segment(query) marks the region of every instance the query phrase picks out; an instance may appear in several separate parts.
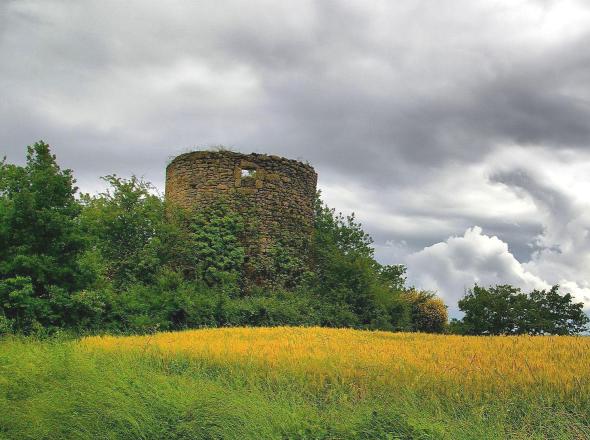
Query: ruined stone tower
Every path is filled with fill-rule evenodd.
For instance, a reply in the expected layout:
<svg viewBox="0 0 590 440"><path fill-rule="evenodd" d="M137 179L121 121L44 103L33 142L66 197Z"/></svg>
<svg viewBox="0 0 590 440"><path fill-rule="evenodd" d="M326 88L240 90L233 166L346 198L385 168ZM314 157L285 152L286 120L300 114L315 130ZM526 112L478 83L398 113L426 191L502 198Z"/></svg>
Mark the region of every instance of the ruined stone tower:
<svg viewBox="0 0 590 440"><path fill-rule="evenodd" d="M246 278L257 284L265 284L264 275L257 269L266 264L273 246L282 246L288 242L301 257L306 254L313 227L314 206L317 178L317 174L310 165L280 157L254 153L246 155L228 151L197 151L180 155L171 161L166 170L166 197L168 201L187 209L199 209L220 200L230 203L253 227L242 239L246 252Z"/></svg>

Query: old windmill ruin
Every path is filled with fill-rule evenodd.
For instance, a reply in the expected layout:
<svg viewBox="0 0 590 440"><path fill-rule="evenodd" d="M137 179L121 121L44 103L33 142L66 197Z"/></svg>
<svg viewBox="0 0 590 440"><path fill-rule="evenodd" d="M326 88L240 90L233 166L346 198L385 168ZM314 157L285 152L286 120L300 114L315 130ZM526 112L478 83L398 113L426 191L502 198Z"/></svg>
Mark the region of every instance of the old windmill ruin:
<svg viewBox="0 0 590 440"><path fill-rule="evenodd" d="M269 256L274 247L283 245L288 239L290 247L301 256L306 255L313 228L314 206L316 191L317 175L313 167L302 162L265 154L242 154L230 151L195 151L178 156L171 161L166 170L166 197L169 202L186 209L202 209L220 201L227 203L253 225L242 240L246 255L245 273L250 282L265 284L264 275L254 269L268 263Z"/></svg>

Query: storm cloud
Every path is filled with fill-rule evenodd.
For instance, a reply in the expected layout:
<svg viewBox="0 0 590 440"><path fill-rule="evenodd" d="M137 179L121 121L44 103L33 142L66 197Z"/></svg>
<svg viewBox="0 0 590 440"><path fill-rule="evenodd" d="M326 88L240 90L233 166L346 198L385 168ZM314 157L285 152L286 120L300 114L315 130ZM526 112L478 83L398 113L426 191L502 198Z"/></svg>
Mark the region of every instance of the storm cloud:
<svg viewBox="0 0 590 440"><path fill-rule="evenodd" d="M345 212L355 211L375 240L377 255L383 263L407 263L411 281L420 287L438 290L452 307L470 283L511 282L526 287L560 283L588 303L590 271L590 198L590 12L587 1L511 1L455 0L443 2L335 1L137 1L4 0L0 7L0 153L13 162L23 162L25 146L41 138L51 144L62 165L74 169L82 191L101 190L101 174L142 175L162 189L166 160L186 150L222 144L244 152L266 152L309 161L319 173L319 185L328 204Z"/></svg>

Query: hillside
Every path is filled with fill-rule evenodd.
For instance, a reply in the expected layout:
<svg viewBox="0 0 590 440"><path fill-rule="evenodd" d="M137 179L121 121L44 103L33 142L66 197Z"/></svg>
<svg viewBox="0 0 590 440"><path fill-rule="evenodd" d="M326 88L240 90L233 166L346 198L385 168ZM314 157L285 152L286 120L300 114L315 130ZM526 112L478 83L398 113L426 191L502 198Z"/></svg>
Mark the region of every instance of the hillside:
<svg viewBox="0 0 590 440"><path fill-rule="evenodd" d="M588 438L590 434L590 339L583 337L467 337L334 329L278 327L193 330L133 337L91 337L73 341L37 341L8 337L0 341L0 439L110 438L174 439L195 438L422 438L426 439L561 438Z"/></svg>

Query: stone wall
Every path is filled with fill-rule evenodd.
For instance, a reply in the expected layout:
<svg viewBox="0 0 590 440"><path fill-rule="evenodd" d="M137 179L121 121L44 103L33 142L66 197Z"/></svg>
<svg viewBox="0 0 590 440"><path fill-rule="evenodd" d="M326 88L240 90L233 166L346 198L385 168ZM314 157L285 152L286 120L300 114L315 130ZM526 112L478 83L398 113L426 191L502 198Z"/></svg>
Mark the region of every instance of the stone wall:
<svg viewBox="0 0 590 440"><path fill-rule="evenodd" d="M257 284L264 284L265 280L260 278L260 272L254 269L264 265L273 246L287 240L299 247L299 257L306 254L313 227L314 204L317 180L317 174L311 166L300 162L279 157L253 153L249 155L226 151L197 151L177 156L166 168L166 200L187 209L205 207L219 199L228 202L253 226L242 240L246 250L246 277Z"/></svg>

